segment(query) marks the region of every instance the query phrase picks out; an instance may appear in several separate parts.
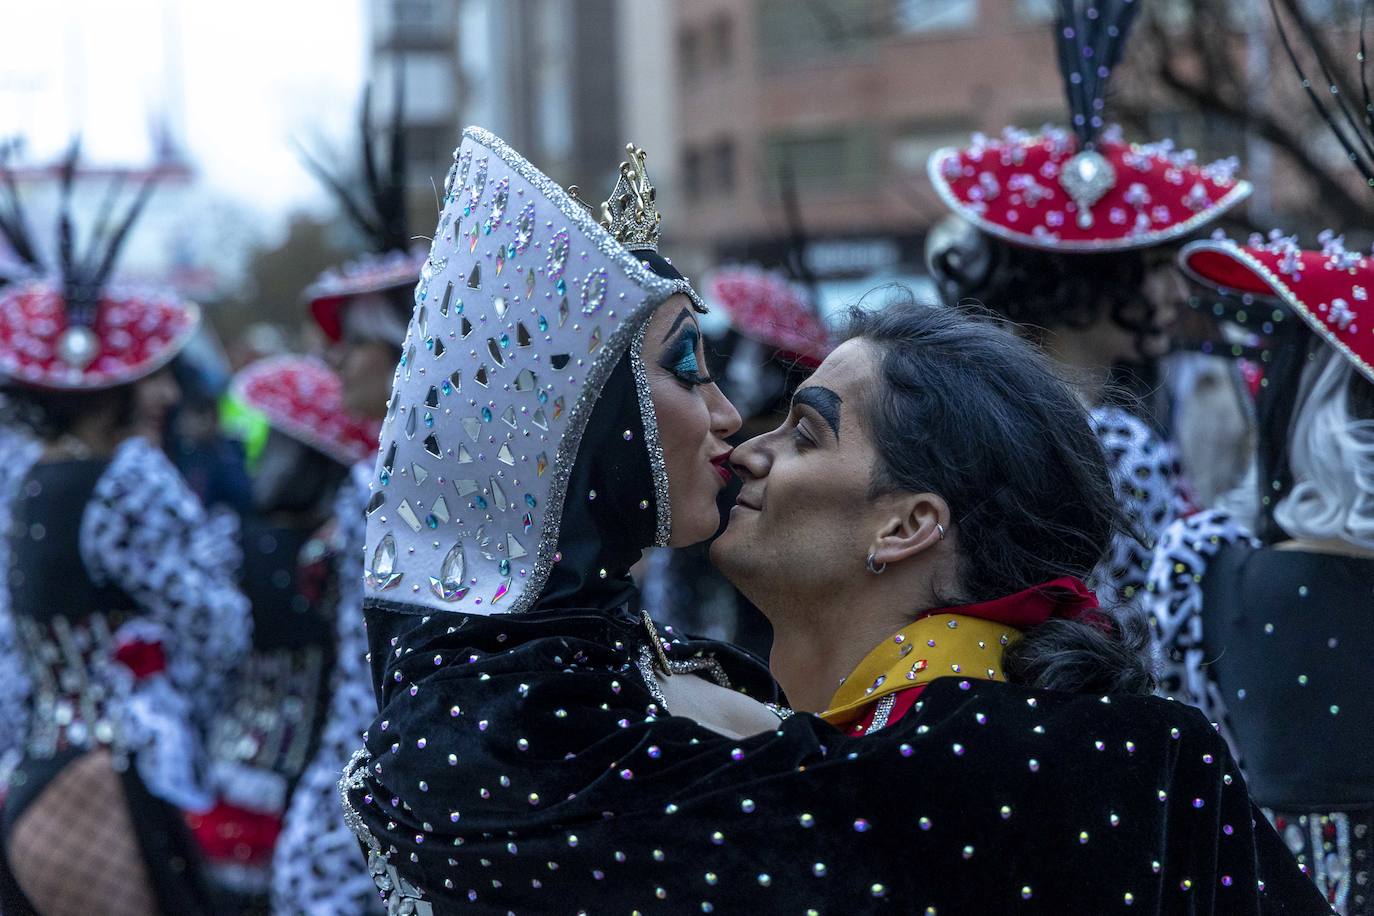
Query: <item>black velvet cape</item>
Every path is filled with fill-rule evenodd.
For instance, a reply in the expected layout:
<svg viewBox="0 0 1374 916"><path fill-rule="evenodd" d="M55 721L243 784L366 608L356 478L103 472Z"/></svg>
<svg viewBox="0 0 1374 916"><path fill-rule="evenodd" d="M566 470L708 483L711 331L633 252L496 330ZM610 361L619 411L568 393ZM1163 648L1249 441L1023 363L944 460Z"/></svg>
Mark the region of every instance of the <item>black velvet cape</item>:
<svg viewBox="0 0 1374 916"><path fill-rule="evenodd" d="M915 711L876 735L851 739L812 716L796 715L775 731L737 742L682 718L662 715L633 661L645 630L631 615L554 612L449 621L437 616L409 632L404 657L387 666L381 715L369 733L366 785L347 796L395 865L437 913L933 912L942 913L1327 913L1317 892L1255 808L1220 736L1194 708L1158 698L1067 695L975 680L937 679ZM726 669L758 695L770 687L764 673L722 652ZM718 647L686 643L674 647L682 657Z"/></svg>

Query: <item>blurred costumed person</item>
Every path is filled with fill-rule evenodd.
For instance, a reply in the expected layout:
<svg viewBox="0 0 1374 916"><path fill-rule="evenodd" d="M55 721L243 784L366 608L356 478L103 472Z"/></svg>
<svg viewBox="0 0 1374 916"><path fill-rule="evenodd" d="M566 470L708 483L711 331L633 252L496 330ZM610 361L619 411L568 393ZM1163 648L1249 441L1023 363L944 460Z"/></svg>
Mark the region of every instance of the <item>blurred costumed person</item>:
<svg viewBox="0 0 1374 916"><path fill-rule="evenodd" d="M229 389L233 373L227 354L213 328L203 326L187 347L170 365L183 395L166 429L166 450L202 503L209 509L244 515L252 511L252 486L248 473L244 444L235 434Z"/></svg>
<svg viewBox="0 0 1374 916"><path fill-rule="evenodd" d="M15 639L12 621L7 611L8 593L0 587L0 683L15 687L0 693L0 800L6 791L9 774L22 756L23 737L21 725L26 715L28 687L23 659L14 651ZM0 270L0 293L8 285L36 278L43 270L37 251L32 246L23 208L11 172L4 168L0 173ZM3 379L0 375L0 453L6 460L0 469L0 534L9 531L9 508L26 471L42 453L43 447L28 424L19 421L15 406L3 391ZM0 141L0 169L6 164L19 145L19 140ZM0 571L9 569L8 538L0 536Z"/></svg>
<svg viewBox="0 0 1374 916"><path fill-rule="evenodd" d="M334 504L332 541L337 544L338 608L332 615L336 630L335 664L330 680L330 703L319 746L291 800L273 861L273 908L276 913L357 914L377 909L374 885L356 850L356 841L343 822L337 795L337 778L375 712L366 659L367 646L362 611L364 512L374 461L370 458L354 465ZM378 163L371 120L371 90L364 92L359 124L360 176L337 177L307 155L306 162L335 195L339 205L373 247L372 253L324 273L305 292L310 314L331 345L342 383L345 410L381 422L390 395L389 382L401 349L424 254L413 250L406 226L406 156L404 140L404 91L398 64L386 162Z"/></svg>
<svg viewBox="0 0 1374 916"><path fill-rule="evenodd" d="M1056 360L1073 371L1113 468L1119 498L1139 537L1122 535L1095 575L1093 585L1106 603L1134 597L1145 585L1154 539L1187 505L1179 485L1174 450L1144 420L1110 400L1116 370L1149 370L1166 352L1181 285L1171 246L1217 219L1249 195L1250 185L1234 178L1232 160L1199 167L1192 152L1175 150L1171 141L1143 144L1125 142L1118 127L1104 125L1103 110L1110 74L1121 59L1140 0L1059 0L1053 29L1071 117L1069 129L1047 127L1036 135L1010 127L996 140L978 134L968 148L936 150L928 162L929 177L941 198L956 214L931 232L926 261L948 306L971 300L1014 322Z"/></svg>
<svg viewBox="0 0 1374 916"><path fill-rule="evenodd" d="M1342 236L1322 232L1319 250L1303 250L1295 239L1276 232L1242 246L1221 238L1189 244L1179 258L1186 272L1213 288L1275 301L1302 319L1280 323L1258 405L1260 437L1250 517L1216 510L1175 522L1161 538L1151 575L1152 600L1167 644L1182 661L1171 672L1180 692L1220 724L1244 764L1252 792L1338 913L1374 914L1374 762L1366 738L1374 724L1374 703L1364 686L1374 673L1367 647L1374 634L1370 585L1374 582L1374 302L1374 256L1345 248ZM1374 183L1374 124L1336 93L1333 74L1342 70L1312 33L1290 29L1275 10L1280 36L1306 88L1364 181ZM1298 55L1300 43L1332 86L1331 96L1313 89ZM1367 87L1362 36L1355 82Z"/></svg>
<svg viewBox="0 0 1374 916"><path fill-rule="evenodd" d="M743 426L730 442L742 442L775 427L788 410L793 390L829 353L828 332L806 288L779 272L751 266L732 266L717 270L708 281L709 303L721 306L730 323L724 334L713 342L706 355L715 379L743 417ZM709 542L677 549L649 551L641 584L647 603L662 619L686 633L735 643L766 659L772 639L767 619L709 563ZM734 503L737 488L729 487L719 497L723 523Z"/></svg>
<svg viewBox="0 0 1374 916"><path fill-rule="evenodd" d="M1143 621L1123 631L1082 585L1119 522L1104 459L1078 401L1027 342L949 310L896 305L873 316L800 387L785 423L731 452L722 445L742 421L704 369L696 293L657 251L659 219L641 151L633 151L599 225L566 193L494 135L469 127L445 184L446 206L424 271L369 501L365 604L378 713L340 783L348 821L365 845L378 888L394 913L742 910L1106 912L1134 905L1146 911L1320 913L1322 901L1251 805L1221 740L1196 710L1149 695ZM715 533L726 460L741 470L746 486L712 557L728 544L732 581L794 631L775 668L820 716L766 709L777 688L759 662L720 642L676 639L656 626L628 571L646 547L694 544ZM979 610L919 611L936 593L973 595ZM871 524L886 532L881 569L856 528ZM932 487L981 512L936 507ZM988 506L995 481L1010 493ZM856 664L838 690L837 666Z"/></svg>
<svg viewBox="0 0 1374 916"><path fill-rule="evenodd" d="M56 279L10 286L0 296L0 367L6 393L43 446L35 462L19 469L7 461L5 472L22 478L6 507L9 560L2 593L26 676L22 720L5 724L5 733L23 736L22 759L10 777L3 815L6 913L203 913L209 906L196 848L181 812L208 810L213 799L206 780L204 741L251 636L248 606L236 586L228 531L211 521L165 455L137 431L157 427L178 396L167 366L199 324L198 308L169 294L105 287L125 238L153 187L149 179L120 216L112 193L102 194L101 216L81 246L72 217L76 189L77 154L74 148L62 169Z"/></svg>
<svg viewBox="0 0 1374 916"><path fill-rule="evenodd" d="M43 265L29 237L29 229L14 176L5 166L19 146L19 140L0 140L0 291L11 284L33 279L43 271ZM25 424L16 422L14 413L0 395L0 455L8 456L1 474L10 473L10 477L23 472L21 459L23 448L36 448Z"/></svg>
<svg viewBox="0 0 1374 916"><path fill-rule="evenodd" d="M343 406L342 386L336 374L315 359L293 356L265 358L240 371L231 384L235 401L264 418L269 431L252 467L252 510L242 521L240 586L253 607L253 643L209 736L210 782L217 798L213 810L190 818L224 912L255 914L267 912L271 860L287 805L306 766L318 750L334 668L335 616L338 611L340 560L331 513L352 466L375 455L379 421L350 414Z"/></svg>

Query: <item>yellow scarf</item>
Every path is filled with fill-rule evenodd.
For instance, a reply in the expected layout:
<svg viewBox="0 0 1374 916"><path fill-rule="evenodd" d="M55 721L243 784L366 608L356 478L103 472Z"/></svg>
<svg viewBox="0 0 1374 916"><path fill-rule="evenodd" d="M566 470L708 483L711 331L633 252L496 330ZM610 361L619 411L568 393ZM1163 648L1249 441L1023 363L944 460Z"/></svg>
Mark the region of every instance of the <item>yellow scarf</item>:
<svg viewBox="0 0 1374 916"><path fill-rule="evenodd" d="M923 618L905 627L873 649L841 683L822 718L833 725L842 727L858 719L866 708L886 695L928 683L936 678L949 676L1005 681L1002 666L1004 648L1021 634L1020 630L1007 625L979 618L947 613Z"/></svg>

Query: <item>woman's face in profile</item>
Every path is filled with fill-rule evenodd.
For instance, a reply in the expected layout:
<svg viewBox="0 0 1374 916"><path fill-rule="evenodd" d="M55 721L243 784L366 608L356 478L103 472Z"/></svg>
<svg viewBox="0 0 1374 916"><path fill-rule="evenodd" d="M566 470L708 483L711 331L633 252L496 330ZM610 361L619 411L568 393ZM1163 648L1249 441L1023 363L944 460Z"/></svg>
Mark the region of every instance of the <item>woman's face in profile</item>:
<svg viewBox="0 0 1374 916"><path fill-rule="evenodd" d="M707 375L703 341L690 299L678 293L659 306L646 327L641 354L652 395L669 483L672 524L670 545L683 546L704 541L715 533L721 522L715 497L732 479L727 460L731 449L725 440L739 430L742 421L736 409Z"/></svg>

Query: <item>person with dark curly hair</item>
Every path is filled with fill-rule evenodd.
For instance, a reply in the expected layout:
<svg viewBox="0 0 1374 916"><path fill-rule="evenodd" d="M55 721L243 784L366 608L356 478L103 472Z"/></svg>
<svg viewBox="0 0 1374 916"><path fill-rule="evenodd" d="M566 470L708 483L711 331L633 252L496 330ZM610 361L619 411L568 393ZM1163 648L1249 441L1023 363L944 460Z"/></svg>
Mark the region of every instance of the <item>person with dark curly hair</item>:
<svg viewBox="0 0 1374 916"><path fill-rule="evenodd" d="M954 213L928 235L926 250L928 266L946 305L993 312L1012 322L1067 370L1092 411L1091 420L1112 465L1117 497L1132 524L1095 572L1094 586L1108 598L1132 599L1145 584L1153 540L1184 506L1173 449L1141 418L1114 401L1113 370L1126 366L1146 379L1171 346L1167 331L1182 293L1181 279L1172 262L1172 245L1216 220L1250 194L1250 184L1234 178L1230 160L1200 167L1193 152L1175 149L1171 141L1143 144L1125 142L1118 127L1106 127L1102 114L1107 81L1119 60L1139 3L1063 0L1054 26L1071 118L1069 130L1047 126L1035 134L1008 127L996 140L977 134L968 147L937 150L927 166L935 190Z"/></svg>

